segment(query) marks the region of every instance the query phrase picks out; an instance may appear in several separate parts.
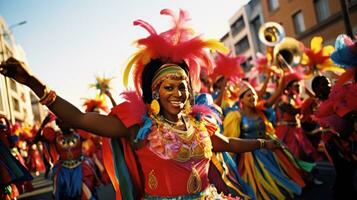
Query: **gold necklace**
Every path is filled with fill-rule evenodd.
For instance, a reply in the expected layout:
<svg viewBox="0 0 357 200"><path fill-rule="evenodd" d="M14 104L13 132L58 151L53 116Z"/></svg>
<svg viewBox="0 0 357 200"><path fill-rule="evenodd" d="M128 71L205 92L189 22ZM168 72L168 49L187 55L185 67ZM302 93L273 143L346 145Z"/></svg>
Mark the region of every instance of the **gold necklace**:
<svg viewBox="0 0 357 200"><path fill-rule="evenodd" d="M162 117L164 121L172 125L176 126L180 126L184 124L184 122L180 120L176 122L174 122L164 117Z"/></svg>

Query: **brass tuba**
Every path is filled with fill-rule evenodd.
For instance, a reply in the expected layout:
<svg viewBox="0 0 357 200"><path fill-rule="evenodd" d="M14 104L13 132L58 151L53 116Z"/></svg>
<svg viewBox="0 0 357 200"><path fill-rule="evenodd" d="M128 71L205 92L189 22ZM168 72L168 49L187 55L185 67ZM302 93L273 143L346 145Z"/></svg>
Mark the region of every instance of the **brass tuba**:
<svg viewBox="0 0 357 200"><path fill-rule="evenodd" d="M300 42L293 38L289 37L285 37L285 32L283 27L279 23L273 22L267 22L262 25L259 30L259 40L267 46L267 50L271 57L272 64L285 70L291 70L291 67L297 66L301 61L302 57L302 53L301 46Z"/></svg>
<svg viewBox="0 0 357 200"><path fill-rule="evenodd" d="M279 24L275 22L267 22L262 25L259 30L259 37L260 41L266 45L266 46L273 47L275 46L282 41L285 36L285 32L283 27Z"/></svg>
<svg viewBox="0 0 357 200"><path fill-rule="evenodd" d="M300 64L302 57L301 43L297 40L291 37L285 37L281 42L274 47L273 58L273 65L275 65L284 69L287 67L294 67Z"/></svg>

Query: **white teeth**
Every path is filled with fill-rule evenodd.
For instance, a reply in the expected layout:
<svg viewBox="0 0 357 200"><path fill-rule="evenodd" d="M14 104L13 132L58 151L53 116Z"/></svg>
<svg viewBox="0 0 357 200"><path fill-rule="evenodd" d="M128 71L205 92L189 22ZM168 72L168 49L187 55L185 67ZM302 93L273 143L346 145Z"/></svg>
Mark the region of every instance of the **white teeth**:
<svg viewBox="0 0 357 200"><path fill-rule="evenodd" d="M180 106L182 103L183 102L177 101L170 101L170 103L174 106Z"/></svg>

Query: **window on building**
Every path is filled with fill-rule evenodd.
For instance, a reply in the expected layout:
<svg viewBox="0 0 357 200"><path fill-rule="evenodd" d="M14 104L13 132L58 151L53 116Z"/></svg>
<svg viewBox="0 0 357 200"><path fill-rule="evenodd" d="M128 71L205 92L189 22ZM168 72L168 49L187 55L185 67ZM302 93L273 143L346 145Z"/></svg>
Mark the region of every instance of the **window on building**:
<svg viewBox="0 0 357 200"><path fill-rule="evenodd" d="M299 11L293 15L293 20L296 34L299 34L306 30L305 26L304 19L303 15L301 11Z"/></svg>
<svg viewBox="0 0 357 200"><path fill-rule="evenodd" d="M249 49L250 47L249 42L247 37L245 37L239 41L235 44L235 51L237 55L242 53Z"/></svg>
<svg viewBox="0 0 357 200"><path fill-rule="evenodd" d="M328 0L315 0L314 3L315 10L318 22L320 22L326 19L330 16L330 12Z"/></svg>
<svg viewBox="0 0 357 200"><path fill-rule="evenodd" d="M243 17L241 17L237 19L231 26L231 31L233 36L234 36L244 29L245 25L244 22Z"/></svg>
<svg viewBox="0 0 357 200"><path fill-rule="evenodd" d="M268 0L268 3L269 11L273 11L277 9L279 6L279 1L277 0Z"/></svg>
<svg viewBox="0 0 357 200"><path fill-rule="evenodd" d="M20 112L20 104L18 100L19 99L17 99L13 97L12 96L13 109L16 111Z"/></svg>
<svg viewBox="0 0 357 200"><path fill-rule="evenodd" d="M16 82L12 79L10 79L10 87L13 91L17 92L17 87Z"/></svg>

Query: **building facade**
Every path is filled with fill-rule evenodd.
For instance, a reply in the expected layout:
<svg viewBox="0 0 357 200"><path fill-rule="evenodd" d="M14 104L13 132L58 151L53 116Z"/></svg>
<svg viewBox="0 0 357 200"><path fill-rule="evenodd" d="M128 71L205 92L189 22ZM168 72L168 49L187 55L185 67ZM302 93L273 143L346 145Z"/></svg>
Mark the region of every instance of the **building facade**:
<svg viewBox="0 0 357 200"><path fill-rule="evenodd" d="M340 33L345 33L345 29L340 0L263 0L262 5L265 21L272 21L280 23L284 28L287 36L296 38L309 48L311 39L315 36L322 36L324 39L324 45L330 44L333 45L335 40ZM357 0L347 0L345 1L349 8L349 17L354 35L357 33Z"/></svg>
<svg viewBox="0 0 357 200"><path fill-rule="evenodd" d="M251 66L250 64L251 60L256 58L256 53L265 51L263 46L258 38L258 32L260 27L264 20L262 13L262 8L260 0L252 0L247 4L245 5L236 12L229 20L230 30L221 38L221 42L222 42L236 55L244 55L246 58L246 62L242 64L243 67L246 72L250 70Z"/></svg>
<svg viewBox="0 0 357 200"><path fill-rule="evenodd" d="M44 109L39 103L37 98L30 89L24 86L9 78L0 75L0 114L5 115L12 123L17 122L24 122L32 124L35 121L41 121L44 117L46 113ZM22 48L15 41L13 36L4 19L0 16L0 62L1 62L12 56L23 61L27 64L25 54Z"/></svg>

